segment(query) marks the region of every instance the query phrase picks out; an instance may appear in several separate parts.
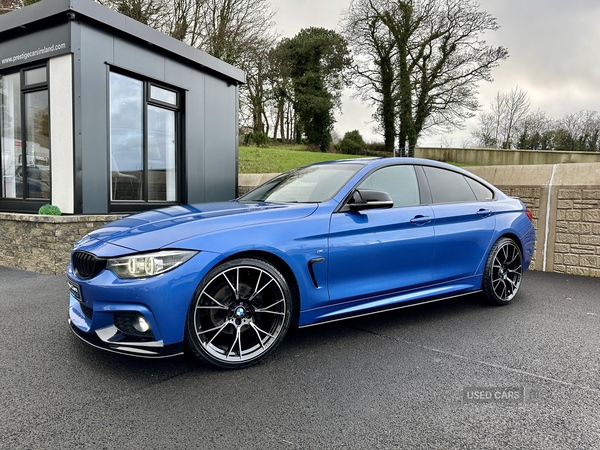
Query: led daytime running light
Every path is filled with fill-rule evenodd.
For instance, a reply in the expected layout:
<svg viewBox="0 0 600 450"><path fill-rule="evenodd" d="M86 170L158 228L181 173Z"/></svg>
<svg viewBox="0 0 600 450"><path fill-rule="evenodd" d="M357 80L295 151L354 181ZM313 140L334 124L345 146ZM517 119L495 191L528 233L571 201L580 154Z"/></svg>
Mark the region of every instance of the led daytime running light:
<svg viewBox="0 0 600 450"><path fill-rule="evenodd" d="M145 278L159 275L175 268L184 263L197 253L196 251L173 250L152 253L135 255L112 259L107 260L107 269L111 270L120 278L126 279Z"/></svg>

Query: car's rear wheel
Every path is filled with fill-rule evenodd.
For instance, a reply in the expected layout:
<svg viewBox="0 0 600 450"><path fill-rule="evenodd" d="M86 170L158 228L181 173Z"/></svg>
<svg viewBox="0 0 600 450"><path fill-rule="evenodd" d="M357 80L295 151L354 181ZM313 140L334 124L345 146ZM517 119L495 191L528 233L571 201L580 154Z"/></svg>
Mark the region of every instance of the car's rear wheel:
<svg viewBox="0 0 600 450"><path fill-rule="evenodd" d="M522 254L520 248L514 240L505 237L498 240L493 246L487 259L482 286L484 294L489 301L496 305L506 305L517 295L521 283L523 271Z"/></svg>
<svg viewBox="0 0 600 450"><path fill-rule="evenodd" d="M195 355L209 364L223 368L242 368L256 363L265 357L277 347L289 329L292 313L292 299L290 290L283 276L274 266L265 261L252 258L242 258L224 263L210 271L199 286L189 309L186 327L186 336L188 345Z"/></svg>

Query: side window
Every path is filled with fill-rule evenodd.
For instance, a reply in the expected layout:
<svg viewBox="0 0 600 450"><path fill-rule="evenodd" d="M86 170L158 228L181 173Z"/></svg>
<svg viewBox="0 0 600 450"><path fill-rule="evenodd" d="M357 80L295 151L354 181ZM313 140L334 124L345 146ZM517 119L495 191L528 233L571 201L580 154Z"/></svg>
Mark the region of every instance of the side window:
<svg viewBox="0 0 600 450"><path fill-rule="evenodd" d="M467 180L471 188L479 201L491 201L494 197L494 193L489 188L482 184L470 178L466 177Z"/></svg>
<svg viewBox="0 0 600 450"><path fill-rule="evenodd" d="M413 165L395 165L381 168L371 174L359 185L359 189L366 189L384 191L390 195L394 203L394 207L412 206L420 204L420 199L417 179Z"/></svg>
<svg viewBox="0 0 600 450"><path fill-rule="evenodd" d="M433 203L471 202L478 201L466 178L461 174L448 170L432 167L425 166L424 170L428 180L431 191Z"/></svg>

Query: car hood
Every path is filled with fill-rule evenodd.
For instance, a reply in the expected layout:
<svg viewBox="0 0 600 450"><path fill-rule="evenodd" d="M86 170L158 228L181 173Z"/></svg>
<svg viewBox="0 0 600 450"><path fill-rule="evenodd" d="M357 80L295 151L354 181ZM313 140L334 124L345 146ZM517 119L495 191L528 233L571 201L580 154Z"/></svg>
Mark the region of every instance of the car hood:
<svg viewBox="0 0 600 450"><path fill-rule="evenodd" d="M245 203L232 201L189 205L182 205L149 211L125 217L110 223L86 235L85 241L97 240L135 251L146 251L175 245L178 241L235 228L250 227L263 224L297 219L308 216L317 209L318 204L299 204ZM77 247L85 245L83 240Z"/></svg>

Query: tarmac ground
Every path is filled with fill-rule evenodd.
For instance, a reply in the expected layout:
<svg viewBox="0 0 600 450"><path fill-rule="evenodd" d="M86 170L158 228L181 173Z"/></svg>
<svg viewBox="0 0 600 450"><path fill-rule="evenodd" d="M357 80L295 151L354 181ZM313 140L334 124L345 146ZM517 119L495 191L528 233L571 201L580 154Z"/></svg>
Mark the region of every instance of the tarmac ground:
<svg viewBox="0 0 600 450"><path fill-rule="evenodd" d="M67 323L68 290L64 276L44 275L0 267L0 449L76 448L105 449L441 449L600 449L600 279L527 271L518 297L508 307L489 307L479 294L320 326L292 331L273 355L252 368L234 371L213 370L186 356L155 360L140 359L114 354L90 347L72 334Z"/></svg>

